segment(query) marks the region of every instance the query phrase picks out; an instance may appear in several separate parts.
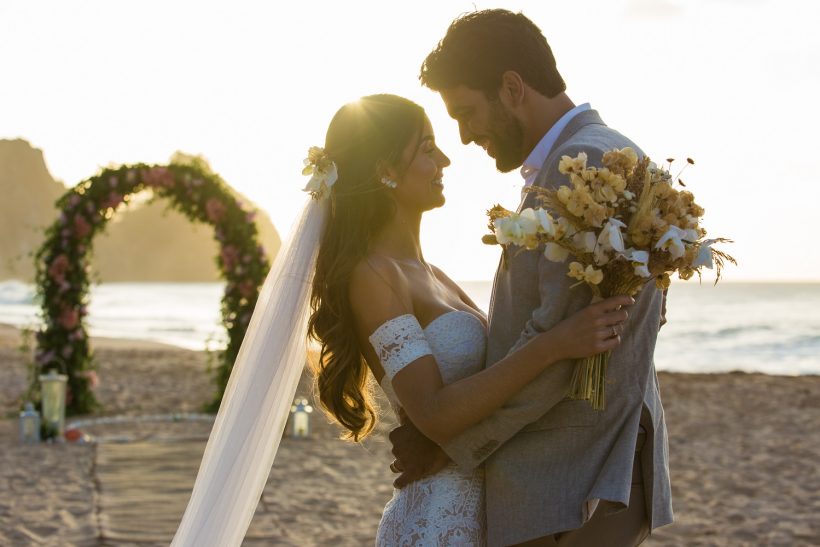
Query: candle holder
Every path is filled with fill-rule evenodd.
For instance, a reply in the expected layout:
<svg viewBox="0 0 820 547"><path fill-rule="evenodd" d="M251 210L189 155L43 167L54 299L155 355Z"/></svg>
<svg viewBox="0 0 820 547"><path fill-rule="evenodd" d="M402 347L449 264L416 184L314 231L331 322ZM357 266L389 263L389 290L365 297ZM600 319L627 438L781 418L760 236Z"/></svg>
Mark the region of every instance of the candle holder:
<svg viewBox="0 0 820 547"><path fill-rule="evenodd" d="M65 418L65 408L67 376L59 374L52 370L48 374L39 376L41 387L42 420L45 438L61 441L63 437Z"/></svg>
<svg viewBox="0 0 820 547"><path fill-rule="evenodd" d="M41 422L39 413L34 408L30 401L25 404L24 410L20 412L20 441L24 444L34 444L40 442L40 432Z"/></svg>
<svg viewBox="0 0 820 547"><path fill-rule="evenodd" d="M295 400L291 410L291 436L297 438L306 438L310 436L310 414L313 410L306 399L300 398Z"/></svg>

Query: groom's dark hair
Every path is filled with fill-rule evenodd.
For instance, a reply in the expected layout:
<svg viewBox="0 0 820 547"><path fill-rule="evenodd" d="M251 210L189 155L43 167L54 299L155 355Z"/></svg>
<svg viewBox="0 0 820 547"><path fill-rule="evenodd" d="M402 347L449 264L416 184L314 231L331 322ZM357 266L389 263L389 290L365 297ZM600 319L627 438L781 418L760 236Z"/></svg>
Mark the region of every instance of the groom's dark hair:
<svg viewBox="0 0 820 547"><path fill-rule="evenodd" d="M537 26L523 14L501 9L491 9L464 14L451 23L444 37L423 62L419 78L424 86L436 91L464 85L471 89L483 91L489 100L496 98L504 72L511 70L517 72L528 85L546 97L553 97L566 90L566 85L557 69L555 59L545 37Z"/></svg>

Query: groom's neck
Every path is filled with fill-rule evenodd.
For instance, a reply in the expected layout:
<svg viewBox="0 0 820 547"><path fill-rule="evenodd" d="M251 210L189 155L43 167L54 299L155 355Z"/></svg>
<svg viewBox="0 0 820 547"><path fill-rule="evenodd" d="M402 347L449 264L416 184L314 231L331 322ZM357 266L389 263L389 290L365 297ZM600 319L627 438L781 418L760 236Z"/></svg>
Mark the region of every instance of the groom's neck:
<svg viewBox="0 0 820 547"><path fill-rule="evenodd" d="M528 154L532 150L555 123L567 112L576 106L573 101L563 92L551 98L547 97L536 92L532 92L524 107L524 111L521 117L522 126L524 133L524 147Z"/></svg>

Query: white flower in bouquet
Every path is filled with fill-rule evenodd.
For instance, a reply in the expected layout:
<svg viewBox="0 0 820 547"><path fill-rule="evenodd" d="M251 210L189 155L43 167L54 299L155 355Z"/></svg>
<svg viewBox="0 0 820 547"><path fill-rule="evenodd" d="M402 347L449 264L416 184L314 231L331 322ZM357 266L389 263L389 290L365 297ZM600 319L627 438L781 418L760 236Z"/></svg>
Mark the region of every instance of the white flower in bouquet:
<svg viewBox="0 0 820 547"><path fill-rule="evenodd" d="M644 278L648 278L652 277L652 273L649 271L648 266L650 255L648 251L633 249L631 248L624 251L622 255L634 268L634 275Z"/></svg>
<svg viewBox="0 0 820 547"><path fill-rule="evenodd" d="M597 239L594 251L595 262L600 265L605 265L613 258L617 258L624 250L624 239L621 229L626 228L626 224L614 218L610 218L602 229Z"/></svg>
<svg viewBox="0 0 820 547"><path fill-rule="evenodd" d="M504 218L499 218L495 223L495 233L498 243L503 245L510 244L514 244L522 247L533 248L538 244L536 237L540 225L539 220L533 209L528 208L518 213L512 213L508 216Z"/></svg>
<svg viewBox="0 0 820 547"><path fill-rule="evenodd" d="M686 243L692 243L697 241L698 235L695 230L684 230L672 225L661 237L656 244L654 248L668 251L672 258L677 259L683 257L686 251Z"/></svg>
<svg viewBox="0 0 820 547"><path fill-rule="evenodd" d="M713 269L714 265L713 255L711 247L717 240L713 239L709 239L702 242L699 247L697 256L692 265L695 268L704 267L708 269Z"/></svg>

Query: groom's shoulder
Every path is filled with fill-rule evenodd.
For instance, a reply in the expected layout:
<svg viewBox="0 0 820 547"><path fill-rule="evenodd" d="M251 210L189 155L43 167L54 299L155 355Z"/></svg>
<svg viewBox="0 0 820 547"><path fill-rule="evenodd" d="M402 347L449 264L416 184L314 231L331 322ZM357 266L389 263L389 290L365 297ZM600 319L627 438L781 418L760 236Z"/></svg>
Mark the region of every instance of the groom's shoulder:
<svg viewBox="0 0 820 547"><path fill-rule="evenodd" d="M618 131L603 124L590 124L581 127L561 142L557 144L547 159L547 167L557 168L561 158L565 156L574 157L582 152L586 154L590 165L600 165L603 155L607 152L617 148L631 147L640 155L644 154L636 143Z"/></svg>
<svg viewBox="0 0 820 547"><path fill-rule="evenodd" d="M556 151L582 148L604 152L611 150L614 147L621 147L630 146L637 150L640 150L636 143L619 131L602 123L583 125L576 131L571 134L556 147Z"/></svg>

